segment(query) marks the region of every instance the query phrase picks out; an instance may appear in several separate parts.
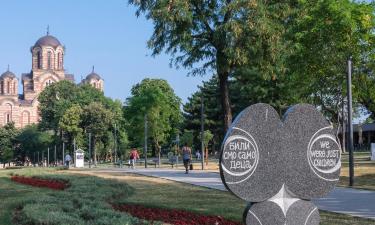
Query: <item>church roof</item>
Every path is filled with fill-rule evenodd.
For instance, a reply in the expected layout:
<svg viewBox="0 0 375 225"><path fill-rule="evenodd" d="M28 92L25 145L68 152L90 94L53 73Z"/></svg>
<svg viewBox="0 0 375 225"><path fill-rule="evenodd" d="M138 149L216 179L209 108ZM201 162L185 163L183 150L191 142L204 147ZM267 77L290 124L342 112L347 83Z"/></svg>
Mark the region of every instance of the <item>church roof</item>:
<svg viewBox="0 0 375 225"><path fill-rule="evenodd" d="M97 73L93 72L86 76L86 79L89 80L95 79L100 80L101 78Z"/></svg>
<svg viewBox="0 0 375 225"><path fill-rule="evenodd" d="M92 70L92 72L86 76L86 80L93 80L91 79L101 80L101 77L96 73L94 69L95 69L93 65Z"/></svg>
<svg viewBox="0 0 375 225"><path fill-rule="evenodd" d="M11 79L16 78L15 74L11 72L9 70L5 72L1 75L1 79L8 78L13 78Z"/></svg>
<svg viewBox="0 0 375 225"><path fill-rule="evenodd" d="M70 81L74 81L74 75L72 74L65 74L65 79Z"/></svg>
<svg viewBox="0 0 375 225"><path fill-rule="evenodd" d="M55 48L59 46L61 46L61 44L58 39L51 35L47 34L47 35L42 37L38 39L34 46L50 46Z"/></svg>

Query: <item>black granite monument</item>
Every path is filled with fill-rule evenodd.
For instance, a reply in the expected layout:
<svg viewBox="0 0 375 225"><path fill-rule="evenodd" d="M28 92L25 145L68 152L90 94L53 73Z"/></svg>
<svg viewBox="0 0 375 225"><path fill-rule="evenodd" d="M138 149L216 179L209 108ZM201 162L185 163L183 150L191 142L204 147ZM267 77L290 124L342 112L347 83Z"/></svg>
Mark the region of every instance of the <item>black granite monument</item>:
<svg viewBox="0 0 375 225"><path fill-rule="evenodd" d="M242 111L237 117L228 131L223 143L220 159L220 172L222 180L228 190L240 198L249 202L249 206L244 213L244 221L249 225L317 225L320 221L318 209L310 200L314 198L322 197L330 192L338 182L341 165L341 150L332 126L315 107L305 104L296 105L290 108L281 120L276 111L270 106L266 104L255 104Z"/></svg>

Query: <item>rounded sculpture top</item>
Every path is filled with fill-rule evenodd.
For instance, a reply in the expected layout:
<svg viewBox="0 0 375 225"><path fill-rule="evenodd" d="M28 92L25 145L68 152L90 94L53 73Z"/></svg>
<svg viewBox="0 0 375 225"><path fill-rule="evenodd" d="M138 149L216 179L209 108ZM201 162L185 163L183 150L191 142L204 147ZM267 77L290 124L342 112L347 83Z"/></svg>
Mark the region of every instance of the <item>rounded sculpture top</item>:
<svg viewBox="0 0 375 225"><path fill-rule="evenodd" d="M91 79L101 80L101 78L97 73L93 72L89 74L86 76L87 81L88 80L93 80Z"/></svg>
<svg viewBox="0 0 375 225"><path fill-rule="evenodd" d="M8 78L12 78L12 79L17 77L15 75L12 71L11 73L9 70L5 72L1 75L1 79Z"/></svg>
<svg viewBox="0 0 375 225"><path fill-rule="evenodd" d="M61 44L59 40L53 36L51 35L47 35L45 36L44 36L38 39L34 46L50 46L54 48L59 47L57 46L61 46Z"/></svg>

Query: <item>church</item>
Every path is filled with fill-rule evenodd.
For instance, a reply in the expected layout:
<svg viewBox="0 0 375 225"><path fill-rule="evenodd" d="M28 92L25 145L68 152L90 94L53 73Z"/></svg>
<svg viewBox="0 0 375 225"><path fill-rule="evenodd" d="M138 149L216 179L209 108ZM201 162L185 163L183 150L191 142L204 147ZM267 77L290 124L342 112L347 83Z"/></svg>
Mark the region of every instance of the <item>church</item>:
<svg viewBox="0 0 375 225"><path fill-rule="evenodd" d="M40 38L35 43L30 49L32 57L32 67L30 73L23 73L21 76L22 94L19 94L18 90L19 78L13 73L9 69L0 76L0 127L10 122L14 122L16 128L22 128L30 124L39 123L38 100L38 96L48 85L63 80L74 82L74 75L65 73L64 66L64 60L65 48L58 39L51 35L47 31L47 35ZM104 81L93 69L91 73L87 75L85 79L82 80L80 84L89 84L102 91L104 90Z"/></svg>

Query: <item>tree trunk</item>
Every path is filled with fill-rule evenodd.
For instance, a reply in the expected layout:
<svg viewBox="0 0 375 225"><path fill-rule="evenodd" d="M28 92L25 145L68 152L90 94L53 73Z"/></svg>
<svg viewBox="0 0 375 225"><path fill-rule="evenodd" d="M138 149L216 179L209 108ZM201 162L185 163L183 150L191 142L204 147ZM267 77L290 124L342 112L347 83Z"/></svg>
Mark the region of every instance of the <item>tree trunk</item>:
<svg viewBox="0 0 375 225"><path fill-rule="evenodd" d="M221 104L223 112L224 126L224 131L226 132L229 128L232 122L232 113L229 95L229 90L228 79L229 73L222 72L224 73L219 73L219 83L221 98Z"/></svg>
<svg viewBox="0 0 375 225"><path fill-rule="evenodd" d="M97 164L97 158L95 145L96 143L96 139L94 136L93 141L93 145L92 145L94 157L94 165L96 168Z"/></svg>

